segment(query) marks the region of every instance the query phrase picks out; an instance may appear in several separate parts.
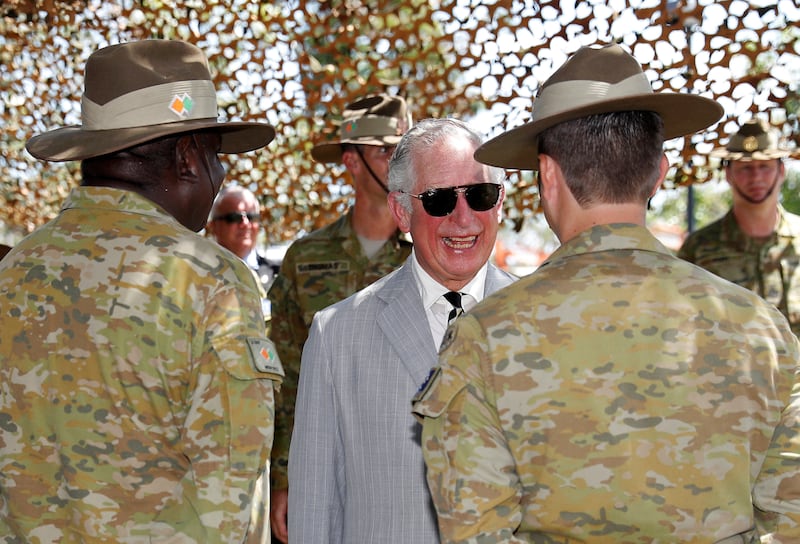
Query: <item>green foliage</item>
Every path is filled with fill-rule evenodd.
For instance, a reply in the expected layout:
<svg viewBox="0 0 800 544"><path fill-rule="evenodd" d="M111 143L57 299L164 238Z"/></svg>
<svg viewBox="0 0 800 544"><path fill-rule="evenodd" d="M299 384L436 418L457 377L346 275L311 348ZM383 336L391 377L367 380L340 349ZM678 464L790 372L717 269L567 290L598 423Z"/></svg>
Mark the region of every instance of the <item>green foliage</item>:
<svg viewBox="0 0 800 544"><path fill-rule="evenodd" d="M789 211L796 214L800 214L800 164L795 163L787 165L786 177L781 192L781 201L783 206Z"/></svg>

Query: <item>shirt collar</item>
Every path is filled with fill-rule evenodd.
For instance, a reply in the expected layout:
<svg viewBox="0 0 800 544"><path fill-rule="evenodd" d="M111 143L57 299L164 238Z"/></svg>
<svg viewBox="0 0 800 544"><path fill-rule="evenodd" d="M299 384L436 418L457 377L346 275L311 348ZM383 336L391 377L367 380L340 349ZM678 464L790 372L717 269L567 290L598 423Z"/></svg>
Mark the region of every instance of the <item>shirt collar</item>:
<svg viewBox="0 0 800 544"><path fill-rule="evenodd" d="M670 255L674 253L667 248L644 226L626 223L614 223L594 226L580 233L559 247L542 263L541 268L559 260L586 253L595 253L605 251L630 250L649 251Z"/></svg>
<svg viewBox="0 0 800 544"><path fill-rule="evenodd" d="M245 256L244 260L247 265L251 268L257 270L259 267L257 256L257 252L255 248L254 248Z"/></svg>
<svg viewBox="0 0 800 544"><path fill-rule="evenodd" d="M417 259L415 251L412 248L412 270L423 302L423 306L427 311L436 303L441 300L442 295L449 290L434 279L422 268ZM460 292L471 296L475 303L480 302L483 298L488 267L488 263L485 263L478 271L468 284L463 287ZM465 304L465 310L470 308Z"/></svg>

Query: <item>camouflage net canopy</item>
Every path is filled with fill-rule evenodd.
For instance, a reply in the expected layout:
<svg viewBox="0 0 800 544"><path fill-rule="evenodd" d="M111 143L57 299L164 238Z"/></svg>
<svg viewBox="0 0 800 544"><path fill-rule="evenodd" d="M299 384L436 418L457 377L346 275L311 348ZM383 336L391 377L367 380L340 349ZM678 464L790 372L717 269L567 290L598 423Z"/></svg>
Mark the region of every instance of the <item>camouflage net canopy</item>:
<svg viewBox="0 0 800 544"><path fill-rule="evenodd" d="M6 0L0 8L2 79L0 101L3 122L0 146L0 220L24 233L54 217L70 188L79 182L79 164L37 162L23 148L30 135L62 126L79 124L83 66L90 53L109 44L148 38L181 39L195 43L207 53L217 83L221 120L265 120L277 128L277 137L266 150L225 158L229 182L247 186L261 198L267 237L273 242L288 240L331 221L348 206L352 193L345 170L315 163L308 153L314 144L336 135L343 105L362 95L380 90L407 97L416 118L458 116L490 136L529 121L532 100L540 85L581 45L620 43L641 62L656 91L697 93L719 100L727 110L724 120L703 133L667 142L672 167L668 187L706 181L715 174L704 156L756 112L762 112L795 146L798 141L798 83L800 79L800 12L796 0L732 1L690 0L526 1L516 0L345 1L147 0L98 1ZM535 186L531 172L510 172L506 216L517 225L535 211Z"/></svg>

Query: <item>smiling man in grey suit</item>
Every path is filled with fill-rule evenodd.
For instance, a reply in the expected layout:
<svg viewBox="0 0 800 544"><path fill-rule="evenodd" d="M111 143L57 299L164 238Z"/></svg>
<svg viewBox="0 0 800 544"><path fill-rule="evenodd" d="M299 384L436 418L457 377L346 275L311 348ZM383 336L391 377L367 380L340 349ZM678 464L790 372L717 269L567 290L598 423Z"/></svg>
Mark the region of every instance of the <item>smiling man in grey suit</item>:
<svg viewBox="0 0 800 544"><path fill-rule="evenodd" d="M477 163L472 157L483 138L459 120L452 119L425 119L409 130L398 145L389 166L389 205L400 229L413 235L413 253L401 268L345 300L316 314L303 352L295 422L289 457L289 541L301 543L341 543L422 544L439 542L436 520L426 485L418 424L410 413L411 400L437 362L437 350L451 315L459 313L443 295L451 291L461 293L461 306L467 310L487 295L513 282L516 278L487 263L496 239L503 198L502 170Z"/></svg>

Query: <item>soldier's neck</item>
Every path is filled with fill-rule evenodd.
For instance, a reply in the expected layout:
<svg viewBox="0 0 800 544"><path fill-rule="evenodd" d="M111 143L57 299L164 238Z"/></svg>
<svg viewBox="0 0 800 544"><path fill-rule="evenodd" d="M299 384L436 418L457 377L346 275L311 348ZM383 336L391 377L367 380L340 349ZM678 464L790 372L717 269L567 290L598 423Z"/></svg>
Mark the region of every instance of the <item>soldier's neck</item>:
<svg viewBox="0 0 800 544"><path fill-rule="evenodd" d="M387 240L396 232L397 226L390 212L386 198L381 199L357 198L353 206L353 227L357 235L372 240Z"/></svg>
<svg viewBox="0 0 800 544"><path fill-rule="evenodd" d="M777 225L779 214L776 204L766 202L759 204L752 204L746 203L736 203L733 208L734 216L740 229L748 236L752 238L765 238L771 236Z"/></svg>

